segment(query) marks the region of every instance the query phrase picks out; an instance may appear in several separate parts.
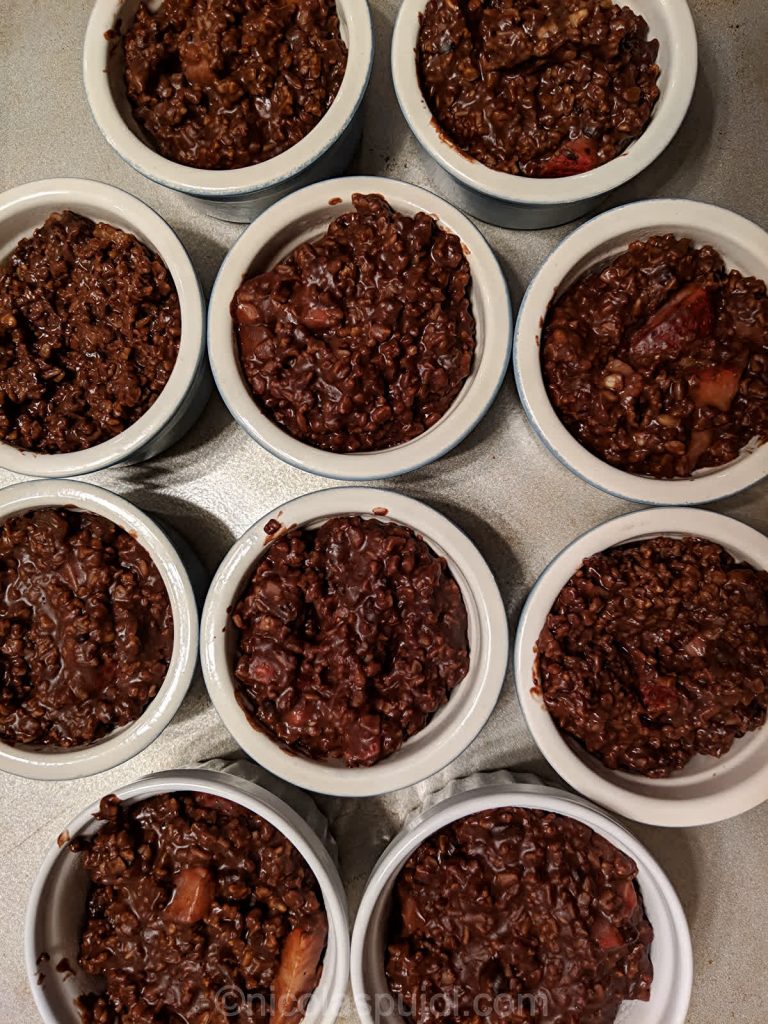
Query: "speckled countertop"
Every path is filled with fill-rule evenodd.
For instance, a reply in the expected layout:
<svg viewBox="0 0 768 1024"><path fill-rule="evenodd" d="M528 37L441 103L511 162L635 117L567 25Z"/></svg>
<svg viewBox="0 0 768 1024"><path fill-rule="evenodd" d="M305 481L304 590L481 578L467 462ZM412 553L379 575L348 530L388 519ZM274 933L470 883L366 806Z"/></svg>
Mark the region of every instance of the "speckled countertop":
<svg viewBox="0 0 768 1024"><path fill-rule="evenodd" d="M100 136L88 111L80 76L81 45L91 0L4 0L0 6L0 188L55 175L90 177L120 186L148 202L176 228L209 289L221 259L242 229L193 212L181 197L147 181L118 158ZM456 520L477 543L496 572L513 624L529 586L551 558L577 534L630 507L578 480L549 456L533 435L519 407L510 375L490 414L461 446L437 464L386 485L427 501ZM656 164L612 199L615 204L646 196L685 196L723 204L768 227L768 59L768 7L763 0L690 0L701 38L701 71L692 110L676 141ZM667 870L681 897L693 932L696 972L689 1024L765 1024L768 1004L768 804L734 821L695 830L664 830L630 825ZM283 465L248 439L214 397L193 432L161 458L133 468L96 474L93 479L170 522L192 541L212 572L234 539L265 512L290 497L332 484ZM22 961L23 914L29 888L45 851L69 819L99 796L146 773L234 751L198 679L171 727L139 757L104 775L54 786L3 776L0 780L0 907L0 1023L29 1024L37 1019ZM405 794L362 802L321 801L333 824L354 909L366 872L386 840L398 830L404 808L450 779L482 768L523 767L549 775L520 718L510 677L496 711L478 740L446 771ZM400 177L430 188L430 169L400 116L391 87L387 56L396 0L373 0L378 55L367 99L369 118L355 171ZM528 234L482 227L503 262L516 302L532 273L570 228ZM768 483L715 507L768 532ZM0 486L14 481L0 472ZM348 1008L344 1024L356 1018Z"/></svg>

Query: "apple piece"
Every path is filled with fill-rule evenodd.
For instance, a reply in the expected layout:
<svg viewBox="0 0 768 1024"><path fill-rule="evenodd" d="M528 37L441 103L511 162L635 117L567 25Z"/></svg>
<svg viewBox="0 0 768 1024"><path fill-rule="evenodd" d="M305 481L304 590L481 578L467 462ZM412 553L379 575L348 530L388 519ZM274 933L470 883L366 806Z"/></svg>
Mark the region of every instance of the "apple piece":
<svg viewBox="0 0 768 1024"><path fill-rule="evenodd" d="M279 965L273 988L274 1002L269 1024L295 1024L303 1018L305 1010L305 999L315 988L319 974L319 967L327 937L327 923L323 917L314 918L310 930L297 926L290 932L283 946Z"/></svg>
<svg viewBox="0 0 768 1024"><path fill-rule="evenodd" d="M693 472L702 456L706 453L712 443L714 435L712 429L699 429L693 431L686 455L687 464L689 472Z"/></svg>
<svg viewBox="0 0 768 1024"><path fill-rule="evenodd" d="M231 800L214 794L198 793L196 796L196 801L198 805L207 809L217 810L222 813L230 815L239 815L244 813L244 808L240 805Z"/></svg>
<svg viewBox="0 0 768 1024"><path fill-rule="evenodd" d="M637 890L632 879L628 879L619 887L619 893L623 902L624 909L629 916L634 911L638 904L638 897Z"/></svg>
<svg viewBox="0 0 768 1024"><path fill-rule="evenodd" d="M692 283L680 290L651 317L644 326L634 333L630 341L629 357L636 364L642 364L666 357L675 358L682 354L692 341L710 336L714 318L709 292L700 284Z"/></svg>
<svg viewBox="0 0 768 1024"><path fill-rule="evenodd" d="M674 687L674 683L671 679L669 682L639 683L639 689L642 696L644 705L648 712L655 713L666 711L670 711L678 705L678 696Z"/></svg>
<svg viewBox="0 0 768 1024"><path fill-rule="evenodd" d="M401 894L401 914L403 925L403 935L410 936L417 934L424 929L425 922L419 910L414 897L410 893Z"/></svg>
<svg viewBox="0 0 768 1024"><path fill-rule="evenodd" d="M362 716L348 728L344 748L345 761L349 765L367 765L374 764L381 754L381 717L376 714L367 714Z"/></svg>
<svg viewBox="0 0 768 1024"><path fill-rule="evenodd" d="M202 919L209 912L215 893L215 882L209 870L201 865L182 869L176 877L174 893L165 910L165 917L179 924L192 924Z"/></svg>
<svg viewBox="0 0 768 1024"><path fill-rule="evenodd" d="M594 142L584 136L566 141L556 152L543 163L541 170L541 177L564 177L584 173L593 169L598 166L597 150Z"/></svg>
<svg viewBox="0 0 768 1024"><path fill-rule="evenodd" d="M736 366L706 367L698 372L692 391L692 396L695 403L700 409L706 406L713 407L723 412L728 412L739 390L743 369Z"/></svg>
<svg viewBox="0 0 768 1024"><path fill-rule="evenodd" d="M607 951L622 947L625 943L619 931L605 918L600 917L595 920L591 930L591 937L596 941L600 948Z"/></svg>

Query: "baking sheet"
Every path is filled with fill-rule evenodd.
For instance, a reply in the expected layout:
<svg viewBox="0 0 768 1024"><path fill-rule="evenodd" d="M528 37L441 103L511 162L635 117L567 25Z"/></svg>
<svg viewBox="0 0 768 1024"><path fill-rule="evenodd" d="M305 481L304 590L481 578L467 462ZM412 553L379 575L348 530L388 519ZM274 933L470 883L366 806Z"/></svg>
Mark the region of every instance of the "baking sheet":
<svg viewBox="0 0 768 1024"><path fill-rule="evenodd" d="M92 0L0 0L0 188L56 175L90 177L122 187L148 202L178 230L208 290L221 260L242 229L193 212L182 197L149 182L122 162L98 133L86 105L80 74L82 39ZM535 439L518 404L510 376L490 413L460 447L437 464L385 485L429 502L459 523L481 548L496 574L513 624L529 587L548 562L573 537L632 506L594 490L559 465ZM700 36L701 70L692 110L676 141L655 165L613 197L611 205L653 195L689 197L723 204L767 227L768 7L763 0L690 0ZM696 970L689 1024L763 1024L768 1018L768 886L768 804L736 820L698 830L664 830L630 824L667 870L683 901L693 933ZM66 822L97 797L143 774L233 752L233 743L213 712L199 678L173 723L149 749L119 769L89 779L53 785L0 776L0 1024L30 1024L38 1018L25 978L22 954L24 904L39 862ZM167 520L192 541L212 572L234 539L272 507L304 492L333 484L282 464L248 439L214 397L194 430L170 452L147 464L90 477ZM518 712L511 673L499 706L478 740L446 771L405 793L364 801L320 800L333 821L353 910L368 871L384 844L398 829L407 808L450 779L480 769L515 767L553 777L535 750ZM397 109L389 74L389 47L396 0L373 0L377 55L366 107L369 114L362 147L352 171L399 177L430 188L431 171ZM536 267L572 227L525 234L481 226L502 261L516 303ZM713 507L768 533L768 483ZM350 1024L357 1018L349 1006L340 1019ZM0 471L0 486L19 479Z"/></svg>

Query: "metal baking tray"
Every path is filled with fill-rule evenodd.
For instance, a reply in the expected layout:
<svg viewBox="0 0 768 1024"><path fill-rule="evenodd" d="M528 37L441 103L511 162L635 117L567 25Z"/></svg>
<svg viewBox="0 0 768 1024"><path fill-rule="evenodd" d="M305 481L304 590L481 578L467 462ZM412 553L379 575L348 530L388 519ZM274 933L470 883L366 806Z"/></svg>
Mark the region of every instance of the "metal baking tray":
<svg viewBox="0 0 768 1024"><path fill-rule="evenodd" d="M242 229L194 212L182 197L153 184L122 162L101 137L87 109L80 72L83 35L92 0L3 0L0 39L0 188L55 175L90 177L117 185L147 201L177 229L209 289L220 261ZM437 463L387 485L433 504L463 527L485 554L498 578L512 623L533 580L567 541L632 506L597 491L562 468L534 437L519 406L510 374L491 412L461 446ZM651 196L689 197L726 205L767 228L768 86L765 64L768 12L765 0L690 0L700 37L701 68L693 106L681 131L662 159L611 199L611 205ZM692 928L696 970L689 1024L763 1024L768 1003L768 887L764 884L768 849L768 804L746 815L713 827L684 830L629 826L659 859L681 896ZM307 491L334 484L282 464L247 438L215 396L192 432L170 452L147 464L95 474L95 480L166 520L188 537L212 572L235 537L275 505ZM0 1022L18 1024L38 1019L24 973L22 950L24 910L28 892L44 853L69 819L102 794L147 773L233 752L233 743L214 713L199 678L172 724L144 753L116 770L89 779L54 785L0 777L0 964ZM513 767L552 777L532 743L518 710L511 675L492 719L471 747L441 774L404 793L364 801L320 799L336 834L353 913L368 871L408 810L448 780L477 770ZM352 170L398 177L435 189L431 169L399 113L389 74L389 42L398 0L372 0L377 49L362 146ZM502 261L516 303L537 266L572 227L524 234L480 225ZM715 507L768 533L768 482ZM349 1004L341 1019L352 1024L356 1015ZM0 472L0 486L16 481L10 474Z"/></svg>

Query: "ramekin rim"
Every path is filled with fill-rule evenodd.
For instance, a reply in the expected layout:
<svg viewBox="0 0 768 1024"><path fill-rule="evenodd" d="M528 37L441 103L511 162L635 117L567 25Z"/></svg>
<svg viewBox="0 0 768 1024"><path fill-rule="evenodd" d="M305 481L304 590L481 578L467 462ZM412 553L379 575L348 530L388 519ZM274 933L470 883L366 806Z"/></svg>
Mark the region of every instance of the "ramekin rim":
<svg viewBox="0 0 768 1024"><path fill-rule="evenodd" d="M650 796L631 792L594 771L572 750L543 706L531 693L534 646L557 593L549 600L543 592L564 566L568 566L568 579L588 555L580 552L589 540L588 551L593 554L648 536L678 535L701 536L727 548L739 534L762 550L762 565L757 558L753 564L768 571L768 538L750 526L721 513L683 505L649 507L615 516L588 529L572 540L550 560L538 576L524 602L512 647L512 659L518 702L528 730L541 754L564 781L586 799L637 822L661 827L698 826L717 823L744 813L768 800L768 761L757 779L764 778L762 795L746 797L744 783L740 783L741 798L728 787L721 793L692 797Z"/></svg>
<svg viewBox="0 0 768 1024"><path fill-rule="evenodd" d="M342 137L354 118L365 95L372 71L375 45L371 13L367 0L335 0L343 10L350 30L349 52L353 44L365 53L365 61L348 60L341 86L330 106L317 125L293 146L269 160L243 168L224 170L208 170L186 166L164 157L132 132L120 113L109 89L104 89L104 78L110 43L103 35L113 27L117 12L108 13L106 6L96 0L87 24L83 54L83 76L86 94L93 118L106 141L131 167L157 183L183 193L214 200L244 198L274 187L302 173L323 156Z"/></svg>
<svg viewBox="0 0 768 1024"><path fill-rule="evenodd" d="M154 741L170 723L181 705L192 681L198 661L199 623L197 604L189 574L174 544L160 525L146 513L125 498L102 487L76 480L56 479L23 481L0 489L0 522L14 514L35 508L74 507L102 515L136 537L153 560L163 579L171 607L174 629L174 647L167 673L157 693L138 718L119 730L87 746L53 752L0 743L0 769L21 777L53 782L86 777L112 769L137 755Z"/></svg>
<svg viewBox="0 0 768 1024"><path fill-rule="evenodd" d="M439 793L417 817L398 832L381 854L368 876L355 919L352 933L350 975L354 1003L363 1024L374 1024L366 1004L367 991L363 978L364 946L373 913L384 889L397 875L410 854L431 835L449 824L481 810L510 806L544 810L580 821L615 845L623 845L658 891L674 924L674 938L683 963L680 984L686 1007L690 1001L693 984L693 953L690 929L679 897L667 874L646 846L604 808L548 782L540 781L536 792L536 784L490 781L464 792L454 793L444 797ZM683 1024L684 1014L675 1024Z"/></svg>
<svg viewBox="0 0 768 1024"><path fill-rule="evenodd" d="M768 232L743 216L714 203L684 198L667 197L626 203L595 216L566 236L541 264L532 278L520 303L514 329L512 362L517 392L527 419L536 434L551 454L577 477L607 494L646 505L699 505L730 497L756 484L768 474L768 442L738 460L702 476L683 479L658 479L634 474L610 465L586 449L567 429L560 419L547 394L541 367L540 344L543 319L552 299L573 268L603 243L631 231L642 233L653 227L654 220L665 218L670 227L683 230L696 222L696 213L703 216L722 215L730 225L733 237L749 234L764 245L766 266L768 272Z"/></svg>
<svg viewBox="0 0 768 1024"><path fill-rule="evenodd" d="M62 195L62 209L77 207L80 203L98 205L103 210L99 215L108 223L113 223L112 211L125 212L124 221L132 225L130 232L138 231L146 236L152 249L161 258L173 280L179 299L181 322L181 336L176 361L168 381L150 408L136 421L116 436L90 448L71 453L39 454L0 443L0 464L9 471L27 476L58 478L83 475L116 465L138 452L173 420L189 390L203 369L206 358L205 329L206 323L204 295L194 266L182 242L171 226L147 204L122 188L104 182L84 178L59 177L28 182L0 193L0 222L19 207L33 209L42 198Z"/></svg>
<svg viewBox="0 0 768 1024"><path fill-rule="evenodd" d="M320 887L330 930L332 925L336 946L337 966L335 978L330 987L330 999L317 1019L327 1024L335 1020L345 997L349 973L349 916L345 890L338 871L319 836L281 797L271 792L266 786L249 779L232 776L202 764L159 771L113 789L112 793L120 799L137 800L168 792L201 792L220 796L238 803L267 820L295 846L312 871ZM38 993L37 976L39 969L34 941L35 928L42 894L52 869L65 850L55 840L49 848L36 874L27 902L24 925L24 955L27 976L40 1014L47 1019L47 1007L42 1004L43 992ZM72 839L91 823L100 803L99 798L72 819L64 829ZM234 783L241 782L258 792L250 795ZM325 853L326 857L319 855L307 833Z"/></svg>
<svg viewBox="0 0 768 1024"><path fill-rule="evenodd" d="M667 103L662 108L663 94L658 103L653 118L643 134L615 159L589 172L564 178L535 179L494 170L460 151L454 144L443 138L423 97L413 57L418 30L418 19L428 0L403 0L396 19L391 43L391 62L394 87L403 116L422 147L451 175L468 188L493 199L532 206L551 207L594 199L625 184L652 164L669 145L679 129L691 104L698 74L698 43L695 25L687 0L674 5L661 4L660 9L674 26L678 42L672 48L675 59L674 70L681 77Z"/></svg>
<svg viewBox="0 0 768 1024"><path fill-rule="evenodd" d="M506 677L509 661L509 633L505 608L491 569L473 542L458 526L431 506L395 491L359 486L342 486L301 494L265 514L236 540L220 564L209 589L201 619L201 665L210 698L225 727L248 756L279 777L310 792L334 796L357 797L387 794L419 782L451 763L477 737L495 707ZM463 576L474 602L478 620L480 651L477 679L464 679L457 689L466 684L474 690L464 718L454 724L450 736L434 736L424 748L392 765L392 759L402 755L404 749L370 767L350 768L331 766L289 753L272 738L252 727L234 695L233 676L222 641L233 601L246 576L259 557L253 553L267 549L270 541L263 528L271 519L281 517L287 527L341 515L372 515L374 509L387 509L377 517L405 523L420 536L444 549L448 560Z"/></svg>
<svg viewBox="0 0 768 1024"><path fill-rule="evenodd" d="M217 390L233 417L250 437L275 456L293 466L322 477L351 481L381 480L411 472L443 457L472 432L492 406L504 381L511 360L514 317L508 286L497 256L478 228L457 208L425 188L407 182L370 175L355 175L313 183L276 202L248 226L225 256L212 287L208 310L208 355ZM233 345L230 304L236 290L253 259L274 234L295 220L300 207L323 210L331 198L363 191L379 193L432 214L443 224L465 241L469 249L468 260L478 295L488 292L487 310L493 307L493 329L485 328L483 351L468 389L431 429L401 446L369 452L337 453L316 448L289 435L260 410L245 385ZM480 404L471 409L468 400L474 389ZM485 344L487 339L496 339L493 348ZM333 207L329 207L329 218L333 218Z"/></svg>

